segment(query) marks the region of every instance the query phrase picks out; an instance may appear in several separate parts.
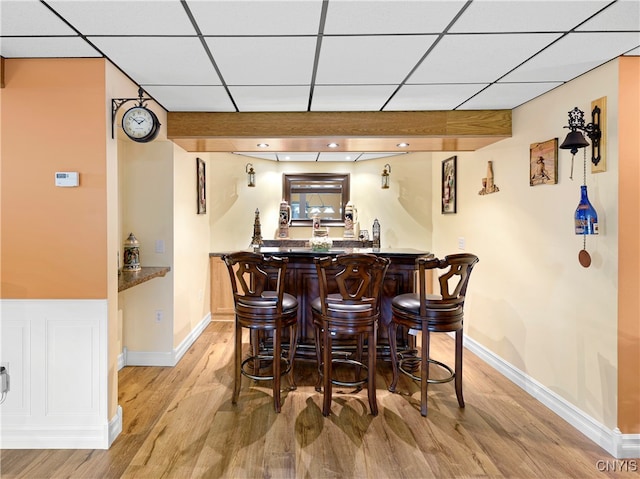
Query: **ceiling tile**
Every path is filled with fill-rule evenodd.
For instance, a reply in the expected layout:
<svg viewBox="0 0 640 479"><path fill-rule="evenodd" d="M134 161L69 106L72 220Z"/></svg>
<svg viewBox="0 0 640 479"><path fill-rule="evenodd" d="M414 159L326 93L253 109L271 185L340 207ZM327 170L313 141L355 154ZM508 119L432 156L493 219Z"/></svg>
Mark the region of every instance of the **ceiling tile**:
<svg viewBox="0 0 640 479"><path fill-rule="evenodd" d="M462 104L459 109L463 110L476 109L512 109L562 84L562 82L544 82L542 83L498 83L490 86L468 101Z"/></svg>
<svg viewBox="0 0 640 479"><path fill-rule="evenodd" d="M401 83L437 38L435 35L406 35L404 36L381 36L325 37L322 44L316 81L321 84L372 84Z"/></svg>
<svg viewBox="0 0 640 479"><path fill-rule="evenodd" d="M550 32L570 30L610 2L590 0L582 1L568 0L522 0L516 1L494 0L474 0L452 27L449 33L494 32Z"/></svg>
<svg viewBox="0 0 640 479"><path fill-rule="evenodd" d="M621 32L598 32L596 33L573 33L566 36L506 76L501 80L506 82L529 81L568 81L585 72L616 57L638 45L639 33Z"/></svg>
<svg viewBox="0 0 640 479"><path fill-rule="evenodd" d="M311 82L316 41L314 37L269 37L265 38L235 37L207 37L206 41L218 66L221 70L226 83L230 85L242 85L307 84Z"/></svg>
<svg viewBox="0 0 640 479"><path fill-rule="evenodd" d="M178 0L154 1L152 8L148 0L94 0L88 1L46 0L49 5L85 35L133 35L137 36L152 35L195 35L196 33L184 9Z"/></svg>
<svg viewBox="0 0 640 479"><path fill-rule="evenodd" d="M579 27L576 31L609 31L640 30L640 2L637 0L619 0L617 1L595 17L589 20Z"/></svg>
<svg viewBox="0 0 640 479"><path fill-rule="evenodd" d="M322 4L322 0L288 1L237 1L198 1L188 0L187 3L203 35L316 35L319 29Z"/></svg>
<svg viewBox="0 0 640 479"><path fill-rule="evenodd" d="M240 111L252 112L263 111L307 111L310 88L309 86L293 85L295 86L228 86L234 100Z"/></svg>
<svg viewBox="0 0 640 479"><path fill-rule="evenodd" d="M442 39L409 79L409 83L488 83L494 81L546 46L550 42L559 37L559 34L484 34L482 35L447 35Z"/></svg>
<svg viewBox="0 0 640 479"><path fill-rule="evenodd" d="M27 57L34 58L57 57L61 58L70 57L101 57L101 54L92 47L85 41L79 37L48 37L44 38L36 37L6 37L0 39L0 54L6 58L16 58Z"/></svg>
<svg viewBox="0 0 640 479"><path fill-rule="evenodd" d="M204 50L200 41L196 38L181 37L177 38L157 37L90 37L89 39L104 52L106 56L119 66L132 78L140 84L163 84L221 85L220 80Z"/></svg>
<svg viewBox="0 0 640 479"><path fill-rule="evenodd" d="M0 27L0 32L3 36L8 35L36 35L40 36L49 35L76 35L76 33L58 17L40 2L35 0L31 0L9 1L3 0L1 6Z"/></svg>
<svg viewBox="0 0 640 479"><path fill-rule="evenodd" d="M142 84L143 89L164 107L167 111L201 111L224 112L232 112L236 110L223 86L184 86L146 85Z"/></svg>
<svg viewBox="0 0 640 479"><path fill-rule="evenodd" d="M479 91L486 87L487 83L481 84L476 83L474 84L448 84L404 85L385 107L385 111L434 110L450 110L455 108Z"/></svg>
<svg viewBox="0 0 640 479"><path fill-rule="evenodd" d="M331 0L328 5L327 17L324 30L324 34L377 34L400 33L438 33L447 26L466 2L459 0L418 2L414 0L402 1L396 0L391 2L373 1Z"/></svg>
<svg viewBox="0 0 640 479"><path fill-rule="evenodd" d="M393 93L397 86L393 85L318 85L313 89L312 111L376 111L380 110L388 99Z"/></svg>

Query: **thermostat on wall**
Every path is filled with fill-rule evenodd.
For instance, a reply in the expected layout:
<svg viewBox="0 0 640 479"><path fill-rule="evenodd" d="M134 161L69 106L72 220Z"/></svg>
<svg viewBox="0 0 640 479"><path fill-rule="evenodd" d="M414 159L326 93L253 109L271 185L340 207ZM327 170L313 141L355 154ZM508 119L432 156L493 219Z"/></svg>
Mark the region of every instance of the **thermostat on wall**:
<svg viewBox="0 0 640 479"><path fill-rule="evenodd" d="M55 185L59 187L77 187L79 184L79 172L55 172Z"/></svg>

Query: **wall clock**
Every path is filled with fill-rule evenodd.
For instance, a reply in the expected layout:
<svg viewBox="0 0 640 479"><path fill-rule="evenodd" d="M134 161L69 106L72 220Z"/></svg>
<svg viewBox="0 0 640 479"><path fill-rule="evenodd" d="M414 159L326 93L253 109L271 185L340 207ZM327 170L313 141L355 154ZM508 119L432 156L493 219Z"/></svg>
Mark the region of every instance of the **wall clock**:
<svg viewBox="0 0 640 479"><path fill-rule="evenodd" d="M153 111L144 106L140 105L131 108L125 112L122 118L122 126L123 130L128 137L134 141L143 143L151 141L157 137L160 129L160 123L157 117Z"/></svg>

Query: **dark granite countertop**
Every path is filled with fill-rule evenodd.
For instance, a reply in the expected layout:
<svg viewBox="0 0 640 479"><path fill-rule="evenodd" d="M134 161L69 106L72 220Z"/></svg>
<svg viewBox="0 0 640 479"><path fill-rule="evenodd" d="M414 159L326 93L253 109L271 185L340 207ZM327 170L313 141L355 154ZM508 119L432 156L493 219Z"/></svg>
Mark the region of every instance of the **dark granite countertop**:
<svg viewBox="0 0 640 479"><path fill-rule="evenodd" d="M334 255L346 253L363 253L378 254L382 256L416 256L429 255L428 251L419 250L410 248L366 248L344 247L339 246L331 248L328 252L318 251L314 251L309 247L279 247L263 246L257 252L265 254L278 254L290 256L311 256ZM222 252L211 252L209 257L220 257L234 251L224 251ZM242 251L253 251L253 248L246 248Z"/></svg>
<svg viewBox="0 0 640 479"><path fill-rule="evenodd" d="M142 267L140 271L122 271L118 277L118 292L120 292L158 277L162 277L166 275L166 273L170 271L170 267Z"/></svg>

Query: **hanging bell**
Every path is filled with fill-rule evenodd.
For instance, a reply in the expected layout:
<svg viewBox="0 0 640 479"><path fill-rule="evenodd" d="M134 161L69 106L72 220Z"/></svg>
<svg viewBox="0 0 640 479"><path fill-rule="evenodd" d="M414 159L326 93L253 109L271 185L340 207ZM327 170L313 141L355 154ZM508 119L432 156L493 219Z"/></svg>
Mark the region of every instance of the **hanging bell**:
<svg viewBox="0 0 640 479"><path fill-rule="evenodd" d="M569 149L574 156L576 154L579 148L583 148L589 146L589 144L582 133L576 130L569 132L563 143L558 147L561 149Z"/></svg>

